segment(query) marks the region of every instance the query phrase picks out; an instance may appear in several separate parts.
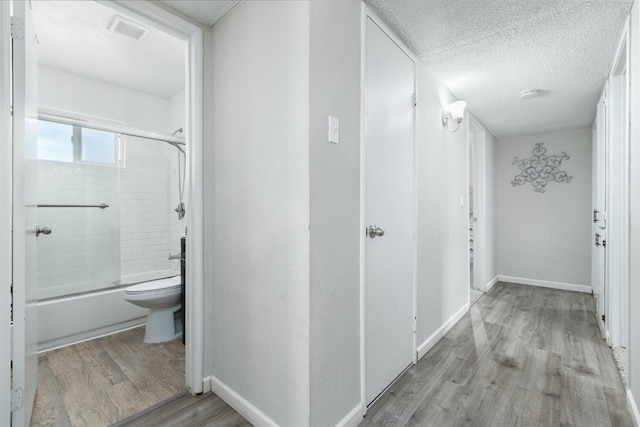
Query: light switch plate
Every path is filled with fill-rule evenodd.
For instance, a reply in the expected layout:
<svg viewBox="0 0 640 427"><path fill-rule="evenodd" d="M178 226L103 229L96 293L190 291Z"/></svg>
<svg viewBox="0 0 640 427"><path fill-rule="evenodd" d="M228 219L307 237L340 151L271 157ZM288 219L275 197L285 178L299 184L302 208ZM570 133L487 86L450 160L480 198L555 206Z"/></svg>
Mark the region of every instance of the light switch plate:
<svg viewBox="0 0 640 427"><path fill-rule="evenodd" d="M338 144L339 142L339 119L336 118L332 116L328 116L328 141L332 143Z"/></svg>

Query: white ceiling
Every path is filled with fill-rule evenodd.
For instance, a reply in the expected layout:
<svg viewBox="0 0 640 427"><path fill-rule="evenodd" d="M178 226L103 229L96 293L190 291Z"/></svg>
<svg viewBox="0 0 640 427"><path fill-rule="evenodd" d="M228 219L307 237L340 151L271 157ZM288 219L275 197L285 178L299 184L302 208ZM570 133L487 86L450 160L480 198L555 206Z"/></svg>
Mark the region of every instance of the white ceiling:
<svg viewBox="0 0 640 427"><path fill-rule="evenodd" d="M624 21L634 0L365 0L373 9L458 98L467 100L469 110L498 138L553 130L590 126L594 117L596 104L612 62ZM40 63L167 98L183 90L184 80L184 43L155 29L144 41L138 42L108 31L107 27L116 13L107 7L91 1L49 1L34 1L36 28L40 42ZM224 1L161 0L163 4L207 26L212 26L238 4L240 0ZM538 98L519 100L519 92L533 88L540 90Z"/></svg>
<svg viewBox="0 0 640 427"><path fill-rule="evenodd" d="M114 16L118 15L123 16L108 7L93 1L33 1L35 29L39 42L38 51L39 63L45 65L168 99L184 90L185 72L185 42L153 28L141 42L110 32L108 28Z"/></svg>
<svg viewBox="0 0 640 427"><path fill-rule="evenodd" d="M468 108L497 138L571 128L591 126L595 113L595 107L610 69L625 20L633 0L366 0L372 8L457 97L468 101ZM530 88L540 89L540 97L524 100L519 99L519 92Z"/></svg>

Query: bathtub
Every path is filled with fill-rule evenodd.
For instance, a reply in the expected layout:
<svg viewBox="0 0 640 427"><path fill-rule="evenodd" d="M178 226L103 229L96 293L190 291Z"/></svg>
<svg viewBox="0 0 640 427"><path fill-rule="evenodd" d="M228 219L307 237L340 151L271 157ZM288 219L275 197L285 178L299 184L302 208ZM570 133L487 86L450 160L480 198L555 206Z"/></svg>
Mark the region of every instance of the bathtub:
<svg viewBox="0 0 640 427"><path fill-rule="evenodd" d="M45 300L38 302L38 351L42 352L107 335L144 324L146 319L147 310L136 306L124 300L125 287L135 284L175 276L179 274L176 270L167 269L134 274L121 277L120 286L88 293Z"/></svg>

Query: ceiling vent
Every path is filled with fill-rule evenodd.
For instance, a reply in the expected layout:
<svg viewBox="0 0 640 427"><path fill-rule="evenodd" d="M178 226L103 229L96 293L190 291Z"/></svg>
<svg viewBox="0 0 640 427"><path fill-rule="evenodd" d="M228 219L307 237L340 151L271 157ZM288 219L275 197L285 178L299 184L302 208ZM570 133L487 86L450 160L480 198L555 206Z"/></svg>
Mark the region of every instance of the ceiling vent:
<svg viewBox="0 0 640 427"><path fill-rule="evenodd" d="M133 39L137 41L141 41L147 36L151 29L143 26L139 24L126 19L120 16L115 16L112 21L108 28L111 32L125 36Z"/></svg>

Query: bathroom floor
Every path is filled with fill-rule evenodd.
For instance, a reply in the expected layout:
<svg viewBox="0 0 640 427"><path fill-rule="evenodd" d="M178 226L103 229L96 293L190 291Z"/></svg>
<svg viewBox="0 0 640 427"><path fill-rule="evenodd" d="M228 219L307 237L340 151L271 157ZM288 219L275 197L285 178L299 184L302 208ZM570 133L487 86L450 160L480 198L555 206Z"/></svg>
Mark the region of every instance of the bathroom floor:
<svg viewBox="0 0 640 427"><path fill-rule="evenodd" d="M185 390L184 349L180 338L162 344L147 344L143 342L144 325L127 331L47 352L39 356L38 384L31 426L89 426L94 427L107 426L178 394Z"/></svg>

